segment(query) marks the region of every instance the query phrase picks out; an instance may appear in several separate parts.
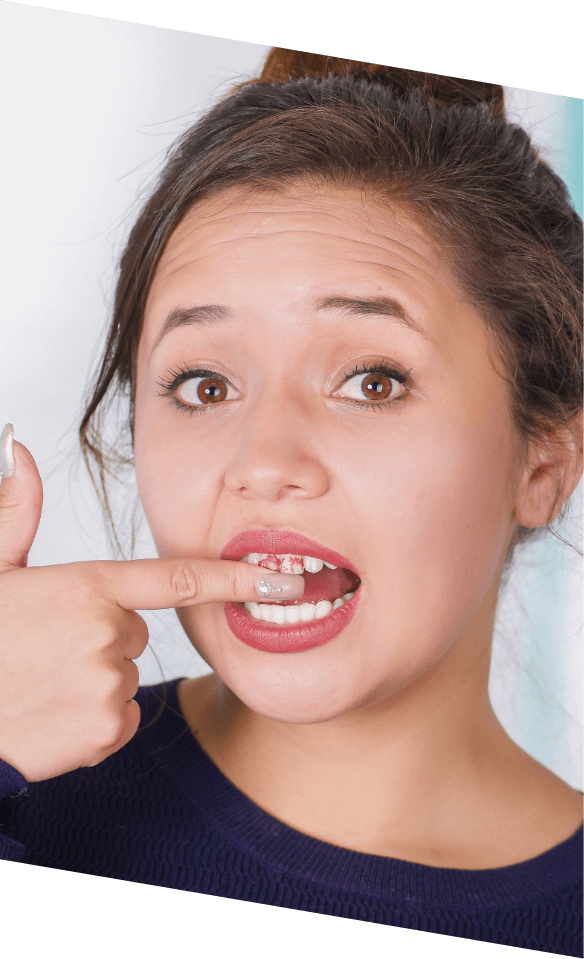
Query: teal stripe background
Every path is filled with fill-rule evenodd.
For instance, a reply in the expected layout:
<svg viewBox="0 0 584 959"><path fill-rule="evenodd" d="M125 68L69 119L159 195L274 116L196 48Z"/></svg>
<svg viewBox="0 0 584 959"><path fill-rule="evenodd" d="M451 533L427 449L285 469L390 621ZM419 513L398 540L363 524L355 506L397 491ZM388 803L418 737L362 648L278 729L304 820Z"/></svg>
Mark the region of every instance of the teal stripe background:
<svg viewBox="0 0 584 959"><path fill-rule="evenodd" d="M574 778L570 784L576 789L584 790L584 714L581 707L581 697L574 696L574 689L580 689L582 682L582 657L571 654L574 640L578 651L584 641L584 633L582 626L584 619L582 560L572 549L565 547L563 553L576 573L566 575L567 562L560 572L560 577L564 574L563 615L559 618L564 628L558 631L562 645L555 662L563 662L565 668L568 655L568 667L562 676L558 676L558 697L560 702L568 704L567 712L559 715L556 709L556 727L564 745L571 741L572 751L568 748L563 756L567 769L574 769ZM557 171L566 184L578 215L584 219L584 99L577 97L562 97L562 136L563 146ZM582 551L581 519L582 515L581 482L574 496L573 523L567 523L566 538ZM549 747L545 757L553 768L553 756L549 755ZM580 722L579 728L575 727L573 721ZM558 774L563 775L565 770L560 769ZM569 639L570 649L565 648ZM572 712L577 705L578 713Z"/></svg>
<svg viewBox="0 0 584 959"><path fill-rule="evenodd" d="M551 536L533 547L533 571L525 577L525 612L530 620L523 623L526 631L523 663L526 669L519 686L522 703L519 710L520 720L521 744L531 755L560 775L564 776L563 761L576 770L582 765L575 756L566 755L568 733L573 734L572 720L579 720L572 710L565 677L566 640L573 642L573 634L582 618L579 614L584 605L580 597L582 580L569 575L572 564L578 567L582 562L573 550ZM550 143L551 155L545 157L565 183L577 213L584 218L584 100L573 97L558 96L557 130L561 143ZM567 540L582 549L579 525L578 499L565 524L557 529ZM584 788L584 781L578 773L575 788ZM583 634L579 632L577 642L583 641ZM574 677L576 684L582 681L581 677Z"/></svg>
<svg viewBox="0 0 584 959"><path fill-rule="evenodd" d="M576 788L582 789L582 710L579 672L581 668L581 561L575 551L550 535L520 555L507 592L501 598L495 637L494 659L490 687L495 711L510 734L525 750ZM531 93L508 88L509 105L513 107L514 121L524 125L546 160L565 182L577 213L583 216L584 104L583 99ZM560 532L572 544L581 547L581 483L573 498L572 518Z"/></svg>
<svg viewBox="0 0 584 959"><path fill-rule="evenodd" d="M581 217L583 216L583 178L584 156L583 130L584 126L584 101L578 98L564 97L563 147L558 172L568 187L575 208Z"/></svg>

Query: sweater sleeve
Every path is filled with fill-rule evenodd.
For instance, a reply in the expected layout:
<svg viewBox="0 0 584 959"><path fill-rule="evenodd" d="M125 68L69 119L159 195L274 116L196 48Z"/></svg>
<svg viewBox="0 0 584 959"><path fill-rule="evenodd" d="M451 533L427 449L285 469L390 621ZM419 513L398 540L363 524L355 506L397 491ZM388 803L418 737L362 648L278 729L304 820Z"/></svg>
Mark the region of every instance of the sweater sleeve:
<svg viewBox="0 0 584 959"><path fill-rule="evenodd" d="M28 784L24 777L13 767L0 759L0 859L15 861L22 860L24 853L24 846L4 833L3 817L1 813L2 806L10 799L26 793Z"/></svg>

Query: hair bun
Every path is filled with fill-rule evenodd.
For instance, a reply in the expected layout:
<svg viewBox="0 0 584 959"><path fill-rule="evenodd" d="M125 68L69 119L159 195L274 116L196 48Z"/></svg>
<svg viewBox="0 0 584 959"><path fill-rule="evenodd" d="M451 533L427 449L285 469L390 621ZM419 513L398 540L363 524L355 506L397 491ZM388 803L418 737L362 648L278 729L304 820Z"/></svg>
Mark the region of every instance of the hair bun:
<svg viewBox="0 0 584 959"><path fill-rule="evenodd" d="M404 96L414 88L422 89L430 98L447 105L457 102L466 105L487 104L493 115L498 116L504 114L504 91L500 85L392 67L383 65L308 53L273 46L268 55L258 82L283 82L311 76L326 77L330 74L348 75L393 87L399 95Z"/></svg>

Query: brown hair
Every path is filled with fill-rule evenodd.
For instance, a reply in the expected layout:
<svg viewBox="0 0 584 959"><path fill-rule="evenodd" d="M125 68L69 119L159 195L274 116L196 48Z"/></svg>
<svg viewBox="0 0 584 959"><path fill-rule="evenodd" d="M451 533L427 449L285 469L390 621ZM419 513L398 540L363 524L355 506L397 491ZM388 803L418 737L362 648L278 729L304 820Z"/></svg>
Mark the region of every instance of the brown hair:
<svg viewBox="0 0 584 959"><path fill-rule="evenodd" d="M187 212L202 199L240 185L249 190L282 191L301 181L359 187L403 206L441 247L466 295L483 316L506 366L512 417L523 449L529 440L571 426L581 407L581 369L582 225L562 181L538 155L526 132L506 119L501 86L273 48L259 78L240 85L176 140L154 190L137 218L120 261L113 314L101 362L91 387L79 433L85 461L109 521L114 544L123 556L109 508L106 478L132 462L136 359L145 306L154 273L170 235ZM116 397L129 403L119 442L107 449L99 431L108 407ZM512 546L539 533L520 528ZM98 467L99 487L94 479L91 459Z"/></svg>

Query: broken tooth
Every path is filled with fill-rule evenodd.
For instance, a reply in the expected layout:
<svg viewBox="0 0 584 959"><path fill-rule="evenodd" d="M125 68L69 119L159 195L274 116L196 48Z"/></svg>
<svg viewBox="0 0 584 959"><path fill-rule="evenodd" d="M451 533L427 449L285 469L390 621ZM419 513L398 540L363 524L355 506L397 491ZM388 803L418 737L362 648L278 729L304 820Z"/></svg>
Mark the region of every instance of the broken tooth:
<svg viewBox="0 0 584 959"><path fill-rule="evenodd" d="M304 569L302 556L291 554L255 553L249 553L242 557L241 561L261 566L276 571L280 571L286 573L302 573Z"/></svg>
<svg viewBox="0 0 584 959"><path fill-rule="evenodd" d="M280 573L299 574L303 574L304 566L302 557L291 554L286 554L281 558Z"/></svg>
<svg viewBox="0 0 584 959"><path fill-rule="evenodd" d="M270 570L293 574L300 574L306 571L312 573L320 572L324 566L330 569L337 569L335 565L311 556L301 556L294 554L250 553L242 557L242 561L261 566Z"/></svg>

